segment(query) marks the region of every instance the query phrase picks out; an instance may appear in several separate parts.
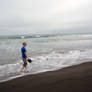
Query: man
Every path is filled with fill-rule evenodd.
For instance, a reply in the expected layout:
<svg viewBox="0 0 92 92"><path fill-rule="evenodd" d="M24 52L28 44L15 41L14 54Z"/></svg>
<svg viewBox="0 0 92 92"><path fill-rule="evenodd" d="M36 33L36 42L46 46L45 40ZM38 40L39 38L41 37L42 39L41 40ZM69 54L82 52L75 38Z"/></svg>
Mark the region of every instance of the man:
<svg viewBox="0 0 92 92"><path fill-rule="evenodd" d="M21 73L25 68L25 72L28 72L27 68L27 64L28 54L26 49L27 43L25 42L23 42L23 48L22 46L21 51L22 55L23 65L20 71L19 72L20 75Z"/></svg>

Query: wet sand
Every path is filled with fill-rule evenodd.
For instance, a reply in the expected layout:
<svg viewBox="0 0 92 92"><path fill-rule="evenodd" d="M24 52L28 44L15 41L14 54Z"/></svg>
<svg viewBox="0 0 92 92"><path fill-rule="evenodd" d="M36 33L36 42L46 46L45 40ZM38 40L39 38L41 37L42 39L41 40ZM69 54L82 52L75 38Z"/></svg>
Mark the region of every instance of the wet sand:
<svg viewBox="0 0 92 92"><path fill-rule="evenodd" d="M26 76L11 80L12 81L3 82L5 83L0 83L0 92L92 92L92 62L88 62L90 63L85 63L78 65L73 66L65 68L55 71L48 72L32 75L30 75Z"/></svg>

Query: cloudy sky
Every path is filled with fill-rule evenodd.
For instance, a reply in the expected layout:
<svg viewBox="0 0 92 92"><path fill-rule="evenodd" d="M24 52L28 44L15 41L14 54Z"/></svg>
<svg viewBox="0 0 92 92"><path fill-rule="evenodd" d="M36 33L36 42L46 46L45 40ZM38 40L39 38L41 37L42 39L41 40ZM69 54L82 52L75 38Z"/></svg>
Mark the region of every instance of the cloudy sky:
<svg viewBox="0 0 92 92"><path fill-rule="evenodd" d="M13 34L23 34L40 33L79 33L91 33L92 31L92 0L0 0L0 35Z"/></svg>

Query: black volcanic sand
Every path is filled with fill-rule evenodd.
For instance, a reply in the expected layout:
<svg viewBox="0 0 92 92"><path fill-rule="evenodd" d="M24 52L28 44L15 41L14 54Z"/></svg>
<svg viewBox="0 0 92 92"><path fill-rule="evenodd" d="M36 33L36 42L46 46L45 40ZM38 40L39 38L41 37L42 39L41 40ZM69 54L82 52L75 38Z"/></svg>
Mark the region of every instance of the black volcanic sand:
<svg viewBox="0 0 92 92"><path fill-rule="evenodd" d="M86 63L78 65L73 66L59 70L55 71L42 73L33 75L30 75L22 77L6 82L0 83L0 92L92 92L92 62L88 62L90 63Z"/></svg>

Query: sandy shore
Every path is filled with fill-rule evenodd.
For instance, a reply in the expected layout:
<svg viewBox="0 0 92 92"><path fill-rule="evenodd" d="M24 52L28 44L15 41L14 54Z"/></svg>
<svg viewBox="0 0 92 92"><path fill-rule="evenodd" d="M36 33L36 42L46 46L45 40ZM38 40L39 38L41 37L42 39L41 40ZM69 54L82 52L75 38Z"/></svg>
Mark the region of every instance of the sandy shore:
<svg viewBox="0 0 92 92"><path fill-rule="evenodd" d="M30 75L23 77L12 80L7 82L1 83L0 84L0 91L3 92L92 92L92 62L88 62L90 63L86 63L70 67L59 70L56 71L43 73L34 75Z"/></svg>

